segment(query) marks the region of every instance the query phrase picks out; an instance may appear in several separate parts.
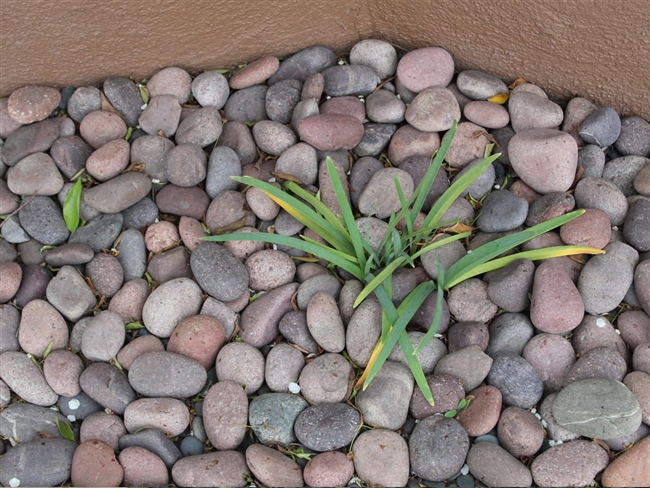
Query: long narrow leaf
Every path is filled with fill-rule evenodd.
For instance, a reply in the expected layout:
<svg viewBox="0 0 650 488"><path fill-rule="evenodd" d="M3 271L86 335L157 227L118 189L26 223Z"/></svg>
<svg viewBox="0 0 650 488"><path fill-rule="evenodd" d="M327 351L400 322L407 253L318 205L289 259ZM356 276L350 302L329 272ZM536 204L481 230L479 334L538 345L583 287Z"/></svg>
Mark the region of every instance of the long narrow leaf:
<svg viewBox="0 0 650 488"><path fill-rule="evenodd" d="M432 322L427 332L416 348L413 354L418 354L434 336L438 330L441 322L443 310L443 295L444 293L443 284L445 280L445 273L444 268L440 262L436 260L435 262L437 267L438 273L437 287L436 306Z"/></svg>
<svg viewBox="0 0 650 488"><path fill-rule="evenodd" d="M485 159L461 176L455 179L451 185L437 201L428 213L422 226L426 228L432 223L436 224L459 195L477 179L500 155L500 152Z"/></svg>
<svg viewBox="0 0 650 488"><path fill-rule="evenodd" d="M341 181L337 170L331 158L329 156L325 159L330 179L348 231L357 257L361 268L365 268L366 260L366 250L363 244L363 239L358 229L348 200L343 190Z"/></svg>
<svg viewBox="0 0 650 488"><path fill-rule="evenodd" d="M354 255L345 253L346 252L339 251L325 244L316 241L303 235L299 235L303 240L317 246L326 252L328 251L336 254L342 258L353 263L358 264L358 260Z"/></svg>
<svg viewBox="0 0 650 488"><path fill-rule="evenodd" d="M305 225L336 248L342 251L353 251L352 247L345 235L341 235L328 221L307 205L291 195L261 180L247 176L241 177L232 176L232 179L240 183L258 188L295 218Z"/></svg>
<svg viewBox="0 0 650 488"><path fill-rule="evenodd" d="M416 356L409 338L406 332L404 330L400 335L398 339L405 356L408 365L419 387L428 403L432 406L435 404L433 396L420 363Z"/></svg>
<svg viewBox="0 0 650 488"><path fill-rule="evenodd" d="M398 178L394 175L394 182L397 192L400 203L402 209L409 206L404 195L403 190L399 182ZM413 233L413 224L414 220L408 211L404 213L405 226L407 233Z"/></svg>
<svg viewBox="0 0 650 488"><path fill-rule="evenodd" d="M392 302L384 293L375 292L385 310L387 310L389 320L397 314L397 320L391 321L393 325L386 341L382 346L381 351L378 353L375 361L367 366L367 374L363 383L364 390L372 380L386 360L395 346L401 333L404 332L405 328L426 298L433 290L436 286L430 281L420 284L408 295L396 310ZM376 289L381 291L381 286Z"/></svg>
<svg viewBox="0 0 650 488"><path fill-rule="evenodd" d="M461 282L478 275L502 268L515 261L521 259L538 260L578 254L603 254L606 252L599 249L583 246L555 246L546 248L539 249L521 252L500 258L491 260L479 265L462 275L458 276L452 281L447 284L449 288Z"/></svg>
<svg viewBox="0 0 650 488"><path fill-rule="evenodd" d="M247 240L274 244L278 244L295 248L322 258L338 266L347 271L363 282L364 277L358 265L353 264L349 260L341 258L339 255L324 247L294 237L260 232L256 233L236 233L202 237L202 240L218 242Z"/></svg>
<svg viewBox="0 0 650 488"><path fill-rule="evenodd" d="M355 308L382 283L389 276L407 260L403 257L399 257L394 260L387 266L375 277L371 280L359 294L354 303L353 306Z"/></svg>
<svg viewBox="0 0 650 488"><path fill-rule="evenodd" d="M446 274L446 280L445 287L448 288L451 283L458 284L458 278L465 275L474 268L499 255L537 236L549 231L566 223L583 214L585 210L578 210L543 222L523 231L497 239L482 246L468 254L452 265Z"/></svg>
<svg viewBox="0 0 650 488"><path fill-rule="evenodd" d="M294 182L288 180L284 185L285 187L314 207L314 209L318 212L336 229L340 232L341 236L347 237L349 240L349 232L341 222L339 217L335 214L320 200Z"/></svg>
<svg viewBox="0 0 650 488"><path fill-rule="evenodd" d="M414 222L419 212L421 211L427 196L432 186L446 156L456 131L458 122L454 120L453 124L444 137L440 147L432 158L431 164L424 177L418 186L416 190L418 196L413 206L411 215Z"/></svg>
<svg viewBox="0 0 650 488"><path fill-rule="evenodd" d="M443 239L440 239L424 247L415 253L411 257L412 259L416 259L423 254L437 248L455 241L462 239L471 235L471 231L462 233L447 237Z"/></svg>
<svg viewBox="0 0 650 488"><path fill-rule="evenodd" d="M82 182L80 177L70 189L63 204L63 214L64 220L69 231L73 232L78 228L80 220L80 207L82 188Z"/></svg>

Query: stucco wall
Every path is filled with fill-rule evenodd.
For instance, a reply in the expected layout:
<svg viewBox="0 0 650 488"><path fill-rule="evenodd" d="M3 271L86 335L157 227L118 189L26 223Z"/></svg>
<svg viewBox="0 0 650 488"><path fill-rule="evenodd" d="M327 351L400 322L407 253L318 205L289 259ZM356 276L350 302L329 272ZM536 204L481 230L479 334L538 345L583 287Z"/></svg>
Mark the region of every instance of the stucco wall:
<svg viewBox="0 0 650 488"><path fill-rule="evenodd" d="M426 46L442 46L452 53L459 69L480 68L508 80L520 76L545 88L554 97L585 96L600 105L611 105L624 114L638 113L650 119L650 7L648 0L541 1L497 0L486 1L448 0L261 0L250 1L212 0L187 1L163 0L134 1L130 0L1 0L0 5L0 96L7 96L13 89L26 84L44 84L57 86L95 84L110 75L128 75L135 79L148 77L162 67L176 65L194 72L209 68L228 67L269 54L282 56L313 44L323 44L337 51L346 51L358 40L371 37L385 39L404 49Z"/></svg>

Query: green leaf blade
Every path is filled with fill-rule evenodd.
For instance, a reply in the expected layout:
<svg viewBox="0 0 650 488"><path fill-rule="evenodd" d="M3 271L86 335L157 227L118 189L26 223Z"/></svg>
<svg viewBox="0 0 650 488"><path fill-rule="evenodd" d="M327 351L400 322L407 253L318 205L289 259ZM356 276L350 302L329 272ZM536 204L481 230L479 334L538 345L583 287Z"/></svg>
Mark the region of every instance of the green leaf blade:
<svg viewBox="0 0 650 488"><path fill-rule="evenodd" d="M55 417L55 422L60 434L63 438L74 442L75 440L74 434L70 426L67 422L63 423L60 423L58 417Z"/></svg>
<svg viewBox="0 0 650 488"><path fill-rule="evenodd" d="M79 215L82 189L82 184L81 179L78 179L74 185L70 189L63 204L63 214L64 220L69 231L72 233L78 228L80 219Z"/></svg>

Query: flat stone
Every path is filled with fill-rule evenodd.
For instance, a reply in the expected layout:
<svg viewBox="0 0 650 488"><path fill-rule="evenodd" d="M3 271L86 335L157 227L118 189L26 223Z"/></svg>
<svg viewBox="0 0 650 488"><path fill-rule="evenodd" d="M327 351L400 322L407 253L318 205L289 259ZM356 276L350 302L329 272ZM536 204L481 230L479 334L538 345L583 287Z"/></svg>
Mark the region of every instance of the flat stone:
<svg viewBox="0 0 650 488"><path fill-rule="evenodd" d="M294 429L297 439L306 447L314 451L323 452L336 450L351 443L361 423L361 416L356 409L344 403L324 403L324 404L307 407L300 412L295 421Z"/></svg>
<svg viewBox="0 0 650 488"><path fill-rule="evenodd" d="M236 451L229 450L184 457L174 464L171 472L174 483L180 486L193 487L217 487L222 486L243 487L247 485L246 476L251 476L244 455Z"/></svg>
<svg viewBox="0 0 650 488"><path fill-rule="evenodd" d="M539 450L543 443L545 435L544 428L541 421L533 414L529 411L518 407L507 407L501 414L498 424L498 438L501 445L512 455L517 458L524 456L534 456Z"/></svg>
<svg viewBox="0 0 650 488"><path fill-rule="evenodd" d="M430 405L419 388L414 388L409 407L410 414L417 420L421 420L437 413L443 414L450 410L455 410L458 404L465 396L465 391L461 382L458 378L445 374L434 374L426 377L427 382L434 398L434 405Z"/></svg>
<svg viewBox="0 0 650 488"><path fill-rule="evenodd" d="M648 156L650 153L650 124L645 120L638 116L632 116L621 119L621 128L619 137L614 144L616 149L623 155L629 155Z"/></svg>
<svg viewBox="0 0 650 488"><path fill-rule="evenodd" d="M278 328L279 332L283 335L288 342L296 345L310 353L318 354L318 345L309 332L306 320L306 312L302 311L290 311L283 316L279 323Z"/></svg>
<svg viewBox="0 0 650 488"><path fill-rule="evenodd" d="M256 85L237 91L229 97L224 107L225 116L229 121L244 122L257 122L263 120L268 120L268 115L266 112L266 96L268 91L268 87L263 85Z"/></svg>
<svg viewBox="0 0 650 488"><path fill-rule="evenodd" d="M117 258L121 265L123 270L123 279L126 282L143 277L147 266L147 255L143 237L140 231L133 229L127 229L121 235L121 239L116 248L120 253Z"/></svg>
<svg viewBox="0 0 650 488"><path fill-rule="evenodd" d="M332 114L320 114L308 116L301 120L298 126L298 131L300 136L303 140L317 149L328 151L332 151L342 149L352 149L362 140L364 133L364 128L362 123L357 119L348 115Z"/></svg>
<svg viewBox="0 0 650 488"><path fill-rule="evenodd" d="M481 442L473 445L468 452L467 464L472 475L479 481L491 487L528 487L532 485L532 477L528 468L518 460L501 447L489 442Z"/></svg>
<svg viewBox="0 0 650 488"><path fill-rule="evenodd" d="M577 160L578 156L577 145L572 137L563 132L547 128L524 130L515 135L509 143L509 157L513 168L525 183L538 192L544 194L556 191L567 191L573 183L577 166Z"/></svg>
<svg viewBox="0 0 650 488"><path fill-rule="evenodd" d="M445 131L451 127L454 120L460 120L460 108L456 99L451 91L441 86L431 86L421 91L409 105L405 113L405 120L412 126L420 131L433 132Z"/></svg>
<svg viewBox="0 0 650 488"><path fill-rule="evenodd" d="M182 456L182 454L173 442L162 432L153 428L146 428L134 434L128 434L122 435L119 439L119 449L124 450L133 446L141 447L151 452L159 457L164 463L167 468L171 469Z"/></svg>
<svg viewBox="0 0 650 488"><path fill-rule="evenodd" d="M267 486L302 487L304 484L301 467L293 460L274 449L258 444L252 444L246 450L246 462L254 477Z"/></svg>
<svg viewBox="0 0 650 488"><path fill-rule="evenodd" d="M110 486L116 486L121 484L124 472L122 466L118 463L113 450L110 446L103 442L98 440L90 440L80 445L75 451L71 468L71 478L73 486L102 486L106 484Z"/></svg>
<svg viewBox="0 0 650 488"><path fill-rule="evenodd" d="M106 111L96 110L86 115L79 125L79 132L81 136L93 149L97 149L110 141L123 138L126 134L127 130L126 124L120 116L114 113Z"/></svg>
<svg viewBox="0 0 650 488"><path fill-rule="evenodd" d="M299 383L301 390L302 396L308 401L315 404L336 403L344 401L348 396L351 391L351 383L354 374L349 362L344 357L339 354L333 353L326 353L316 358L305 366L302 371Z"/></svg>
<svg viewBox="0 0 650 488"><path fill-rule="evenodd" d="M137 357L147 352L161 352L165 350L164 346L158 337L150 334L139 336L132 340L120 350L117 356L117 359L124 369L129 370Z"/></svg>
<svg viewBox="0 0 650 488"><path fill-rule="evenodd" d="M593 482L596 475L608 465L609 461L608 453L599 445L582 440L577 440L566 444L555 446L544 452L537 457L531 466L533 479L538 486L586 486Z"/></svg>
<svg viewBox="0 0 650 488"><path fill-rule="evenodd" d="M487 376L492 365L492 358L483 353L480 347L476 345L472 345L463 349L449 354L441 359L436 365L434 372L436 374L447 374L456 377L462 381L465 391L470 391L478 387Z"/></svg>
<svg viewBox="0 0 650 488"><path fill-rule="evenodd" d="M66 416L69 421L82 421L89 416L95 413L102 411L105 407L104 407L82 391L82 392L72 397L59 397L59 408L61 413Z"/></svg>
<svg viewBox="0 0 650 488"><path fill-rule="evenodd" d="M372 485L401 487L407 485L409 474L409 458L407 442L398 434L388 430L376 429L364 432L356 439L353 447L354 461L354 467L359 477L365 482Z"/></svg>
<svg viewBox="0 0 650 488"><path fill-rule="evenodd" d="M585 437L604 439L613 438L629 435L638 429L641 422L642 413L637 399L622 383L609 379L598 378L574 381L559 392L553 403L552 412L555 419L560 426Z"/></svg>
<svg viewBox="0 0 650 488"><path fill-rule="evenodd" d="M500 94L508 92L508 88L503 81L485 72L476 70L466 70L459 73L456 82L459 91L472 100L484 100Z"/></svg>
<svg viewBox="0 0 650 488"><path fill-rule="evenodd" d="M542 96L532 92L524 91L516 91L511 94L508 103L508 108L512 127L516 133L533 129L555 129L562 123L564 116L562 109L557 103L550 101L546 95Z"/></svg>
<svg viewBox="0 0 650 488"><path fill-rule="evenodd" d="M421 131L406 123L394 133L388 148L388 157L394 166L399 166L407 159L412 156L421 156L431 158L432 154L440 147L440 137L437 132L429 132Z"/></svg>
<svg viewBox="0 0 650 488"><path fill-rule="evenodd" d="M30 85L14 90L7 100L7 110L10 117L17 122L21 124L28 124L46 119L59 104L61 100L61 93L56 89L49 87Z"/></svg>
<svg viewBox="0 0 650 488"><path fill-rule="evenodd" d="M532 365L542 379L545 391L550 392L555 392L560 390L566 383L566 377L576 360L576 354L570 342L560 335L554 334L541 333L534 336L526 345L522 353L522 357Z"/></svg>
<svg viewBox="0 0 650 488"><path fill-rule="evenodd" d="M392 430L397 430L405 423L408 412L409 404L414 384L413 378L406 366L392 361L386 361L367 388L357 393L356 404L364 416L364 422L377 427Z"/></svg>
<svg viewBox="0 0 650 488"><path fill-rule="evenodd" d="M280 343L273 347L269 352L266 359L265 370L265 381L270 390L277 392L284 393L288 392L292 383L297 383L301 372L305 364L304 357L300 351L287 343Z"/></svg>
<svg viewBox="0 0 650 488"><path fill-rule="evenodd" d="M638 261L638 252L629 245L618 242L612 242L604 248L606 254L594 256L590 259L581 272L577 285L583 300L586 312L596 315L604 313L615 308L623 299L634 278L633 273Z"/></svg>
<svg viewBox="0 0 650 488"><path fill-rule="evenodd" d="M333 51L323 46L315 45L304 49L294 54L283 60L275 73L269 78L267 82L269 86L286 79L296 79L303 82L312 74L321 72L325 69L336 64L337 60L336 56Z"/></svg>
<svg viewBox="0 0 650 488"><path fill-rule="evenodd" d="M504 353L495 357L490 372L487 377L487 383L498 388L502 392L504 404L515 406L527 409L533 406L541 399L543 392L543 384L542 379L533 366L520 356L510 353Z"/></svg>
<svg viewBox="0 0 650 488"><path fill-rule="evenodd" d="M136 358L129 371L128 380L133 389L142 395L152 397L171 397L182 398L194 396L203 388L207 378L207 374L204 368L196 361L179 354L168 352L146 352Z"/></svg>
<svg viewBox="0 0 650 488"><path fill-rule="evenodd" d="M213 366L218 352L225 342L226 336L226 332L224 326L216 319L207 315L195 315L187 318L182 321L175 327L167 345L167 351L180 354L195 360L201 364L207 371Z"/></svg>
<svg viewBox="0 0 650 488"><path fill-rule="evenodd" d="M138 123L144 132L150 135L161 135L161 132L166 137L170 137L174 135L179 125L181 113L181 107L176 96L168 94L164 94L151 97L147 106L142 112L138 120Z"/></svg>
<svg viewBox="0 0 650 488"><path fill-rule="evenodd" d="M447 86L452 79L454 71L454 62L451 56L445 49L438 47L427 47L414 50L409 52L401 58L397 66L397 76L405 87L409 90L418 93L429 87L436 86Z"/></svg>
<svg viewBox="0 0 650 488"><path fill-rule="evenodd" d="M142 313L144 324L150 332L159 337L165 338L170 336L175 327L184 319L198 313L202 305L201 290L195 282L187 278L178 278L166 282L154 290L147 299L144 305Z"/></svg>
<svg viewBox="0 0 650 488"><path fill-rule="evenodd" d="M638 442L614 460L609 465L602 474L602 485L608 487L619 487L641 485L647 482L650 471L649 457L650 451L650 437L646 437Z"/></svg>
<svg viewBox="0 0 650 488"><path fill-rule="evenodd" d="M125 449L119 453L118 460L124 471L124 483L130 486L166 486L169 481L169 476L164 462L155 454L141 447L134 446Z"/></svg>
<svg viewBox="0 0 650 488"><path fill-rule="evenodd" d="M314 487L345 486L350 480L354 474L355 468L353 461L340 451L331 451L315 455L305 466L303 473L305 483L309 486Z"/></svg>
<svg viewBox="0 0 650 488"><path fill-rule="evenodd" d="M264 374L265 364L264 357L258 349L244 342L232 342L227 344L219 351L216 361L216 373L219 381L232 381L243 386L247 394L251 394L257 391L264 381Z"/></svg>
<svg viewBox="0 0 650 488"><path fill-rule="evenodd" d="M444 481L458 472L463 465L470 447L469 439L466 432L456 420L438 415L433 415L422 420L417 424L409 440L409 450L411 467L417 476L429 481Z"/></svg>
<svg viewBox="0 0 650 488"><path fill-rule="evenodd" d="M268 393L259 396L251 402L249 410L249 422L260 442L266 445L276 444L286 447L297 439L294 434L294 423L302 411L308 407L308 403L301 397L287 393Z"/></svg>
<svg viewBox="0 0 650 488"><path fill-rule="evenodd" d="M75 322L95 306L95 296L81 275L72 266L63 266L56 275L49 283L46 290L46 295L49 302L65 317L69 320Z"/></svg>
<svg viewBox="0 0 650 488"><path fill-rule="evenodd" d="M20 225L29 235L43 244L48 245L56 245L60 244L66 240L70 234L63 217L61 208L50 198L46 196L35 196L19 210L18 215L20 221ZM7 236L7 229L4 229L5 238Z"/></svg>
<svg viewBox="0 0 650 488"><path fill-rule="evenodd" d="M333 97L351 95L366 95L372 93L377 86L379 79L374 70L370 67L363 65L338 65L329 67L322 71L324 79L324 92Z"/></svg>
<svg viewBox="0 0 650 488"><path fill-rule="evenodd" d="M118 414L123 414L128 404L136 399L136 394L131 387L127 379L118 368L107 363L94 363L87 367L80 377L80 385L84 393L94 400L102 406L109 409Z"/></svg>
<svg viewBox="0 0 650 488"><path fill-rule="evenodd" d="M596 144L603 148L612 145L619 137L621 130L621 121L619 116L613 108L609 107L603 107L590 114L580 125L578 129L578 135L586 142L590 144Z"/></svg>
<svg viewBox="0 0 650 488"><path fill-rule="evenodd" d="M121 212L136 203L147 195L151 188L151 180L141 173L135 172L127 172L86 191L84 198L85 202L97 210L106 214Z"/></svg>
<svg viewBox="0 0 650 488"><path fill-rule="evenodd" d="M8 438L12 438L20 444L33 440L41 440L37 437L37 433L41 432L55 438L60 438L61 435L56 424L57 418L60 425L69 423L65 416L49 408L33 405L29 403L22 403L18 402L7 406L0 413L0 435Z"/></svg>
<svg viewBox="0 0 650 488"><path fill-rule="evenodd" d="M210 198L200 187L192 187L186 188L168 184L156 195L156 203L160 212L183 216L188 216L197 219L202 219L210 203Z"/></svg>
<svg viewBox="0 0 650 488"><path fill-rule="evenodd" d="M190 419L190 414L188 408L182 401L172 398L143 398L130 403L127 407L124 413L124 425L129 433L134 433L145 427L153 427L173 437L179 435L188 427Z"/></svg>
<svg viewBox="0 0 650 488"><path fill-rule="evenodd" d="M623 232L626 242L640 252L650 251L650 216L650 200L638 199L631 203L624 223Z"/></svg>
<svg viewBox="0 0 650 488"><path fill-rule="evenodd" d="M17 195L39 195L48 196L57 194L63 187L63 179L56 165L50 156L44 153L36 152L22 159L14 166L9 169L6 174L8 190Z"/></svg>
<svg viewBox="0 0 650 488"><path fill-rule="evenodd" d="M473 437L478 437L486 434L492 430L497 424L501 410L502 402L502 396L500 391L496 387L490 386L482 386L468 393L468 396L473 398L467 407L459 411L455 418L463 427L468 434ZM454 406L454 410L458 407Z"/></svg>
<svg viewBox="0 0 650 488"><path fill-rule="evenodd" d="M17 480L24 486L57 486L69 479L74 452L77 447L76 443L65 439L40 438L26 442L22 442L4 454L0 461L0 482L5 486L11 486Z"/></svg>

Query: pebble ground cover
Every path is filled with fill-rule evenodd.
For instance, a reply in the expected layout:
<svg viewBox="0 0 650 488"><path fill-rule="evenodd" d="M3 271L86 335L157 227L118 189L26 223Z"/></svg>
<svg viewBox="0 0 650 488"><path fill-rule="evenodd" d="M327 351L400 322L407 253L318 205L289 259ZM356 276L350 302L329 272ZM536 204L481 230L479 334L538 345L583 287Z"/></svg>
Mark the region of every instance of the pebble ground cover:
<svg viewBox="0 0 650 488"><path fill-rule="evenodd" d="M268 56L233 71L206 71L194 77L178 67L165 68L146 81L115 76L98 87L22 87L0 102L0 215L0 379L0 483L5 486L167 486L475 486L650 486L650 124L638 116L623 116L578 97L567 102L551 100L540 87L515 78L503 81L478 70L457 72L446 50L432 46L399 55L388 42L366 39L341 56L322 46L310 47L283 60ZM394 178L406 192L418 186L454 119L460 123L424 206L426 212L453 182L481 161L489 143L502 155L455 201L441 220L458 221L432 240L471 230L473 235L422 254L415 265L394 272L392 300L396 306L421 283L438 278L437 260L446 269L483 244L581 208L581 216L520 246L523 251L567 244L603 249L605 254L531 262L525 259L466 281L445 292L439 334L417 355L436 403L430 406L416 385L401 348L395 349L366 390L354 390L382 331L381 304L372 294L354 309L362 283L324 261L297 250L253 241L209 242L200 238L233 231L319 238L256 187L242 188L231 176L250 176L276 185L293 180L334 212L341 212L325 161L330 156L362 230L372 244L382 237L390 214L401 209ZM438 297L432 293L409 322L408 337L415 348L432 322Z"/></svg>

